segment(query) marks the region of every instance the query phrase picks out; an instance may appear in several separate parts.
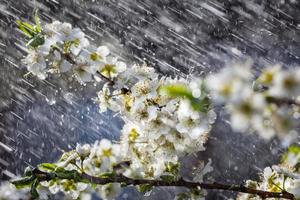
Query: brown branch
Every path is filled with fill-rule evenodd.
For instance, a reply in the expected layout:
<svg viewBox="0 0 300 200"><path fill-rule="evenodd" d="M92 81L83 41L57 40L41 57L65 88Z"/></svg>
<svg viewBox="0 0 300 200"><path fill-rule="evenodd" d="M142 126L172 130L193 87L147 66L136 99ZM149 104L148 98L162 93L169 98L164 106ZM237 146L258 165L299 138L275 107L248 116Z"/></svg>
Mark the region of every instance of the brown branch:
<svg viewBox="0 0 300 200"><path fill-rule="evenodd" d="M212 183L207 183L193 182L187 181L182 178L176 181L153 180L147 179L134 179L126 177L122 175L118 175L111 177L107 177L103 178L97 177L92 176L85 173L81 173L83 174L79 174L77 178L74 178L74 176L64 177L64 179L73 179L78 182L87 182L102 185L110 183L123 183L127 185L137 185L148 184L152 186L163 187L175 186L178 187L195 188L200 187L201 189L216 190L221 190L232 191L257 195L264 199L269 198L280 198L294 200L294 195L285 191L279 192L272 192L260 190L255 189L246 187L241 185L233 185L217 183L216 182ZM39 179L39 181L48 181L54 178L52 173L43 172L35 168L34 172Z"/></svg>
<svg viewBox="0 0 300 200"><path fill-rule="evenodd" d="M300 107L300 102L297 101L293 99L285 98L278 98L269 96L267 97L266 98L267 102L269 103L273 103L279 106L284 105L294 105Z"/></svg>
<svg viewBox="0 0 300 200"><path fill-rule="evenodd" d="M238 192L252 194L257 195L263 198L277 198L294 199L294 195L285 191L281 192L271 192L253 189L242 186L236 185L231 185L216 183L201 183L185 181L184 179L181 179L177 181L172 182L168 182L161 180L134 179L129 178L124 176L119 176L111 178L104 178L106 179L91 176L86 174L82 174L82 178L88 180L93 183L98 184L105 184L113 182L124 183L128 184L129 185L135 185L148 184L154 186L173 186L191 188L195 188L199 187L203 189L208 189L225 190Z"/></svg>
<svg viewBox="0 0 300 200"><path fill-rule="evenodd" d="M115 84L113 80L103 75L101 72L97 71L97 74L103 79L109 82L110 85L114 85Z"/></svg>

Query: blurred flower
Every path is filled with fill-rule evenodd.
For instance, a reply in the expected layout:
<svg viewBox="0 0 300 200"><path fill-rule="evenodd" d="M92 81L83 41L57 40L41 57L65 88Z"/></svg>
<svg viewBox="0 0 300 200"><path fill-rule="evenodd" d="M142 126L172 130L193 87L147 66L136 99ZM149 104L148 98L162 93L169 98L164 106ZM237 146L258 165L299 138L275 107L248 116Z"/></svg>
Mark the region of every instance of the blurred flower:
<svg viewBox="0 0 300 200"><path fill-rule="evenodd" d="M114 199L119 195L121 191L121 187L119 183L109 183L111 184L107 184L102 186L98 186L96 189L97 192L102 199L106 200L110 200Z"/></svg>
<svg viewBox="0 0 300 200"><path fill-rule="evenodd" d="M297 98L300 94L300 70L298 69L299 70L281 71L276 75L274 79L274 84L271 86L269 91L270 95L278 97L284 97L293 98L293 97Z"/></svg>

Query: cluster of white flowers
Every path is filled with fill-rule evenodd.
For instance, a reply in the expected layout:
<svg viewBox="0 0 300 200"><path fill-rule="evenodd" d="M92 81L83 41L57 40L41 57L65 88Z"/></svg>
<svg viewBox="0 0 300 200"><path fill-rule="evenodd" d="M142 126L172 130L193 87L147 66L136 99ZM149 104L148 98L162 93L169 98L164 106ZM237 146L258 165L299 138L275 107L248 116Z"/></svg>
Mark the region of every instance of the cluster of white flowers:
<svg viewBox="0 0 300 200"><path fill-rule="evenodd" d="M92 147L90 148L87 144L83 145L84 153L80 153L81 149L80 145L76 148L78 153L79 153L81 158L85 158L82 166L84 171L89 174L95 176L99 176L104 173L107 172L112 172L113 170L113 166L119 163L122 159L120 151L121 151L120 146L119 144L112 144L109 140L105 139L100 140L102 141L96 141Z"/></svg>
<svg viewBox="0 0 300 200"><path fill-rule="evenodd" d="M81 145L77 144L76 150L64 153L58 162L53 164L47 163L41 164L38 169L45 172L53 172L58 173L71 172L75 171L81 173L85 173L97 177L103 177L112 176L115 172L114 167L121 163L120 144L112 144L108 139L103 139L100 141L96 141L92 146L88 144ZM113 199L121 193L121 187L120 183L110 183L103 185L98 185L94 186L90 183L79 182L73 179L63 178L54 178L48 181L40 181L37 191L39 194L39 199L49 199L49 196L62 191L65 195L66 199L77 199L88 200L92 199L92 194L97 195L103 199ZM30 197L29 189L23 190L17 190L14 185L8 182L3 182L0 187L0 200L26 199Z"/></svg>
<svg viewBox="0 0 300 200"><path fill-rule="evenodd" d="M45 25L42 30L44 43L34 48L30 48L27 57L23 60L27 67L28 71L42 79L46 78L48 73L61 73L70 72L82 83L91 81L101 74L102 75L108 78L116 76L119 72L123 72L126 68L126 64L120 61L115 57L111 56L109 49L105 46L99 46L99 47L92 45L79 28L72 28L72 25L68 23L62 23L58 21L54 21L53 23Z"/></svg>
<svg viewBox="0 0 300 200"><path fill-rule="evenodd" d="M92 146L88 144L81 145L77 144L76 150L64 153L59 161L54 164L50 164L55 168L49 171L59 171L61 169L69 171L75 170L81 173L83 172L90 175L97 177L101 177L107 173L113 173L114 171L113 167L115 167L121 161L120 152L120 145L116 144L112 144L109 140L105 139L100 140L102 141L96 141ZM48 193L55 194L60 191L64 192L67 196L73 199L83 198L90 199L87 195L92 193L90 191L94 190L98 195L104 199L112 199L118 195L121 187L119 183L110 184L102 185L98 185L92 189L92 184L77 182L72 179L57 179L59 178L48 181L43 181L39 184L43 187L48 188L49 191L45 190L44 189L44 193ZM50 166L46 167L42 164L40 167L40 169L48 171ZM39 193L43 193L40 190L39 188Z"/></svg>
<svg viewBox="0 0 300 200"><path fill-rule="evenodd" d="M98 95L101 111L106 111L107 107L112 110L119 113L125 123L120 140L121 146L121 151L124 157L132 162L130 171L127 171L127 176L157 178L165 173L168 163L176 164L181 156L203 150L205 149L203 145L211 128L211 124L215 121L216 115L213 111L208 109L206 112L200 112L193 108L191 101L187 98L178 98L168 94L169 90L165 87L172 87L176 90L182 89L185 92L190 93L193 99L201 98L201 87L202 81L197 79L190 81L183 79L173 79L165 77L158 77L153 68L149 67L145 66L133 66L120 75L116 80L118 83L122 82L115 87L111 87L107 84ZM118 85L123 87L118 89Z"/></svg>
<svg viewBox="0 0 300 200"><path fill-rule="evenodd" d="M20 190L16 189L16 187L10 183L6 181L6 182L3 181L0 185L0 200L18 200L22 199L27 196L28 190L30 189L24 190Z"/></svg>
<svg viewBox="0 0 300 200"><path fill-rule="evenodd" d="M300 87L299 89L300 81L300 69L284 70L282 69L280 65L274 65L276 66L266 68L262 73L258 80L261 84L269 88L267 92L270 96L272 96L282 98L298 98L300 95Z"/></svg>
<svg viewBox="0 0 300 200"><path fill-rule="evenodd" d="M30 35L34 35L25 61L28 71L44 80L49 73L71 73L81 83L104 80L105 82L97 98L100 105L100 112L105 112L109 109L119 114L125 123L122 129L119 143L113 143L105 139L96 142L92 145L77 145L76 150L65 153L55 166L55 171L61 169L83 173L97 177L108 176L116 172L129 178L136 179L162 179L167 176L175 180L180 177L179 169L180 165L179 161L183 156L205 150L204 145L216 117L216 113L212 109L211 99L216 104L223 103L231 115L232 129L240 131L255 130L264 138L268 139L276 135L294 135L296 121L300 116L300 106L292 106L287 100L299 101L300 89L300 69L286 71L277 66L264 70L257 80L251 71L251 63L233 65L203 79L192 77L185 78L159 76L152 67L135 65L129 66L112 55L106 46L93 46L79 28L74 28L69 24L56 21L43 27L35 33L37 29L21 22L23 30ZM300 185L296 179L282 175L281 168L266 168L263 183L255 183L255 188L276 191L283 186L297 196L296 188ZM71 179L61 179L55 178L50 181L44 181L40 183L41 187L47 188L52 193L62 191L75 200L90 191L92 187L90 183L80 183ZM120 183L112 183L94 188L103 199L113 199L120 191ZM201 181L204 175L212 170L209 163L194 176ZM252 183L249 182L249 187L254 187ZM54 170L52 165L47 167Z"/></svg>
<svg viewBox="0 0 300 200"><path fill-rule="evenodd" d="M73 181L75 180L59 179L54 179L50 181L47 181L49 182L44 181L40 183L40 187L38 191L39 193L40 198L42 199L43 196L47 198L43 198L47 200L48 194L55 194L61 191L62 192L68 197L69 197L72 199L78 199L79 196L80 198L81 193L83 193L89 189L88 186L88 184L77 182ZM42 191L40 188L46 188L47 190Z"/></svg>
<svg viewBox="0 0 300 200"><path fill-rule="evenodd" d="M39 166L39 170L53 172L54 171L59 173L62 169L70 172L75 171L88 174L95 177L111 177L122 174L128 177L137 178L155 179L159 178L158 173L166 175L172 175L180 177L177 161L175 162L173 157L168 158L168 154L156 160L156 164L151 160L146 160L146 158L129 158L126 152L122 153L122 144L114 144L105 138L100 141L96 141L93 145L83 144L85 145L77 145L76 150L64 153L61 158L57 163L53 164L46 163ZM55 178L48 181L43 181L39 184L42 186L38 188L38 192L43 196L47 196L47 193L55 194L60 191L62 192L72 199L77 199L83 196L86 198L94 191L103 199L113 199L121 193L121 183L110 183L103 185L92 186L92 184L88 183L77 182L73 179L67 179ZM195 181L203 181L203 176L212 171L211 160L205 166L204 163L195 170ZM152 171L146 171L145 166L150 166ZM139 154L142 156L146 156L141 153ZM136 137L134 134L130 137ZM144 164L145 161L148 164ZM159 156L163 154L162 152ZM149 155L148 157L152 159Z"/></svg>
<svg viewBox="0 0 300 200"><path fill-rule="evenodd" d="M246 186L250 188L255 189L272 192L281 192L285 191L290 193L294 195L295 199L300 199L300 170L299 166L300 162L300 146L293 145L289 149L283 156L283 159L281 165L275 165L271 167L266 167L263 172L260 182L253 181L249 180L246 182ZM237 200L262 200L262 198L256 195L250 194L239 194ZM271 198L271 200L275 200L275 198Z"/></svg>
<svg viewBox="0 0 300 200"><path fill-rule="evenodd" d="M80 166L85 173L95 176L99 176L106 172L112 172L113 166L123 161L130 161L130 165L122 172L126 177L154 179L166 175L179 176L179 158L188 154L204 150L204 146L211 128L211 124L215 122L216 115L211 107L201 79L192 78L188 79L179 78L159 77L153 67L134 65L130 68L124 63L109 55L109 49L105 46L96 47L90 44L82 31L78 28L74 28L69 24L56 21L50 24L46 24L41 30L45 41L40 45L30 49L28 55L24 60L29 71L40 78L46 78L48 73L63 73L71 71L81 83L92 81L105 80L106 82L98 95L101 112L105 112L107 108L120 114L125 123L120 139L120 144L111 144L107 139L96 142L93 147L86 145L77 147L77 153L68 154L67 159L57 164L69 170L76 170L76 166L71 161L81 162L80 158L85 158ZM75 198L84 187L75 183L66 184L67 180L56 181L42 185L49 186L51 192L65 191Z"/></svg>
<svg viewBox="0 0 300 200"><path fill-rule="evenodd" d="M265 69L259 77L255 80L252 72L250 63L244 64L235 64L231 67L224 68L220 73L210 75L206 79L207 86L210 90L213 100L217 103L224 103L231 116L231 124L234 130L241 131L248 131L252 129L264 138L269 139L277 135L281 137L295 135L295 126L300 114L300 110L299 106L294 106L289 103L283 101L288 99L297 102L300 96L300 69L284 70L279 66L270 67Z"/></svg>

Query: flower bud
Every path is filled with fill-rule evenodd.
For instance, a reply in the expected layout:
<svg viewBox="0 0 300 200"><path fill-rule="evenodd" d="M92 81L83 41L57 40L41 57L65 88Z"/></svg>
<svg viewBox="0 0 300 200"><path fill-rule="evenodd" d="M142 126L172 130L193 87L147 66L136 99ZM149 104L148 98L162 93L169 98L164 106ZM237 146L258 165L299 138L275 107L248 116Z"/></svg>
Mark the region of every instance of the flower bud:
<svg viewBox="0 0 300 200"><path fill-rule="evenodd" d="M76 149L77 153L79 154L81 158L85 158L85 157L89 156L90 152L90 146L89 144L85 144L83 145L77 144Z"/></svg>

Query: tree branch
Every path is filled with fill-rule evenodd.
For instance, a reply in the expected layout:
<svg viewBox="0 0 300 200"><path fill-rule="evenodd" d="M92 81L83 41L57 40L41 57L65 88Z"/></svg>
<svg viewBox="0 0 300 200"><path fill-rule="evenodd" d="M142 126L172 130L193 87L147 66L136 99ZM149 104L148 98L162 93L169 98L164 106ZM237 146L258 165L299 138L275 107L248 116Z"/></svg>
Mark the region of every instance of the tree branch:
<svg viewBox="0 0 300 200"><path fill-rule="evenodd" d="M75 179L74 176L64 177L64 179L73 179L78 182L87 182L102 185L110 183L123 183L127 185L137 185L148 184L152 186L158 186L156 187L165 186L171 186L191 188L195 188L199 187L202 189L208 189L223 190L232 191L257 195L264 199L269 198L280 198L294 200L294 195L285 191L279 192L272 192L254 189L250 188L240 185L233 185L217 183L216 182L212 183L203 183L193 182L187 181L182 178L176 181L153 180L147 179L133 179L126 177L122 175L118 175L111 177L107 177L103 178L97 177L92 176L85 173L80 173ZM34 174L38 177L39 181L49 181L54 178L52 173L43 172L35 168Z"/></svg>
<svg viewBox="0 0 300 200"><path fill-rule="evenodd" d="M273 103L279 106L282 105L294 105L300 107L300 102L297 101L293 99L284 98L280 98L270 97L270 96L266 98L267 102L272 103Z"/></svg>

